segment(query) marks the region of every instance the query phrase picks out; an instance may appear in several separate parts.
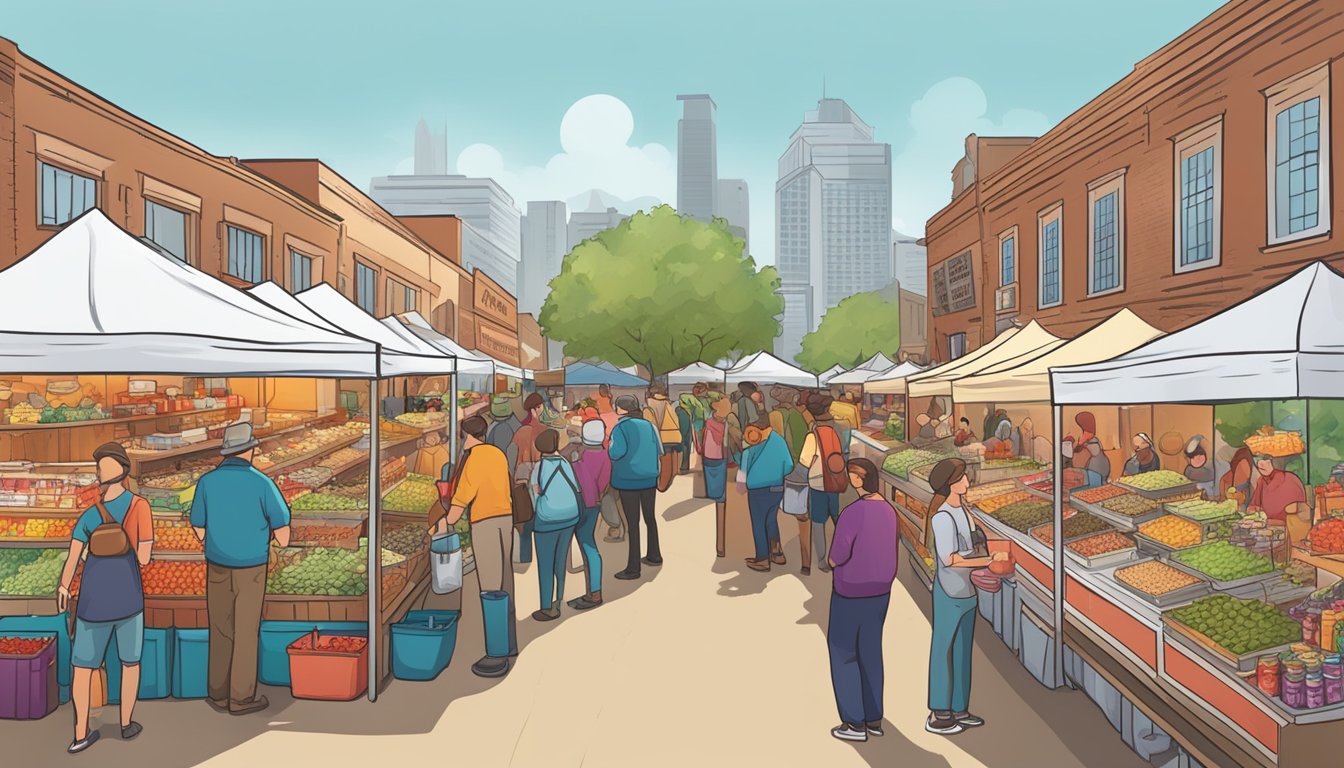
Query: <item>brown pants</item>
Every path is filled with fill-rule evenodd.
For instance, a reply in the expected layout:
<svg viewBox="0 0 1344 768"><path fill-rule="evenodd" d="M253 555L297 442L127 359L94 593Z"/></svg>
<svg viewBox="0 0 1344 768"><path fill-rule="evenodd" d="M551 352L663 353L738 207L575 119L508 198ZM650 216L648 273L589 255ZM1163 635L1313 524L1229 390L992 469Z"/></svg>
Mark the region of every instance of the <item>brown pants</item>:
<svg viewBox="0 0 1344 768"><path fill-rule="evenodd" d="M502 591L510 595L511 602L509 635L511 652L517 653L516 610L516 594L514 584L513 557L513 522L511 516L499 516L471 524L472 549L475 561L475 567L481 592Z"/></svg>
<svg viewBox="0 0 1344 768"><path fill-rule="evenodd" d="M206 596L209 622L208 669L208 694L217 704L241 705L252 701L256 696L260 625L266 586L267 565L244 568L231 568L207 563Z"/></svg>

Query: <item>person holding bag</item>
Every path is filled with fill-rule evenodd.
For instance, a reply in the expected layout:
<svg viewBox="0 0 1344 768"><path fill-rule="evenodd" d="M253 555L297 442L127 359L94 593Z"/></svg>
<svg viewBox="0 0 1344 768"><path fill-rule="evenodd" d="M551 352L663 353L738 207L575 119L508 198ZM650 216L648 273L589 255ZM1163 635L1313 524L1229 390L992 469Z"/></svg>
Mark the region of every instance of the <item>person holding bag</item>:
<svg viewBox="0 0 1344 768"><path fill-rule="evenodd" d="M111 441L97 448L93 455L100 487L98 500L81 514L73 531L68 557L62 572L57 595L58 611L66 611L72 598L71 587L79 560L85 558L81 592L77 605L72 650L74 673L71 692L75 711L74 737L67 751L72 754L82 752L98 740L100 732L90 730L89 723L94 672L102 667L111 641L115 638L122 671L120 718L122 739L133 739L144 729L132 719L140 682L140 664L144 635L144 598L140 567L150 561L153 542L152 516L148 501L126 489L131 462L122 445Z"/></svg>
<svg viewBox="0 0 1344 768"><path fill-rule="evenodd" d="M933 587L933 608L929 671L929 715L925 727L931 734L954 735L968 728L983 725L985 721L969 712L972 654L978 602L976 589L971 579L972 570L985 567L1003 555L989 556L984 535L974 524L966 507L965 495L971 485L964 460L952 458L939 461L930 472L929 482L935 493L929 509L934 511L931 521L936 569Z"/></svg>
<svg viewBox="0 0 1344 768"><path fill-rule="evenodd" d="M541 608L532 614L533 620L547 622L560 618L559 604L563 599L567 557L583 505L578 480L569 461L558 454L558 434L553 430L548 430L536 436L535 445L539 458L532 471L529 485L535 498L534 534L536 541Z"/></svg>

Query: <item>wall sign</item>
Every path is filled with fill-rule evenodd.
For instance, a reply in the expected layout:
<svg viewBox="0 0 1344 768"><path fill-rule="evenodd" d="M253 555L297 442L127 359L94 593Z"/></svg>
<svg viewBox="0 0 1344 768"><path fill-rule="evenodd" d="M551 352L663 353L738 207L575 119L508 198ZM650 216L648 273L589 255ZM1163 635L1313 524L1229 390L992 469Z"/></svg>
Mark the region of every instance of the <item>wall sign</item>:
<svg viewBox="0 0 1344 768"><path fill-rule="evenodd" d="M494 281L478 269L473 274L475 312L479 316L486 318L516 332L518 327L517 312L517 300Z"/></svg>

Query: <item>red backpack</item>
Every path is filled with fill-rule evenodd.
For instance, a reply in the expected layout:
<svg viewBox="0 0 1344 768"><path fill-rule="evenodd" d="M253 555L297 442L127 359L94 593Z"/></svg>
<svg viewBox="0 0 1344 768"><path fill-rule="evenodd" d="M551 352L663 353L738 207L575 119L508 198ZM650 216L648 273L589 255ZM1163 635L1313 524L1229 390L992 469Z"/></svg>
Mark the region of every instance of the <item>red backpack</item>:
<svg viewBox="0 0 1344 768"><path fill-rule="evenodd" d="M835 428L828 425L817 425L814 432L817 438L819 458L821 463L823 486L826 493L843 493L849 485L847 469L838 433Z"/></svg>

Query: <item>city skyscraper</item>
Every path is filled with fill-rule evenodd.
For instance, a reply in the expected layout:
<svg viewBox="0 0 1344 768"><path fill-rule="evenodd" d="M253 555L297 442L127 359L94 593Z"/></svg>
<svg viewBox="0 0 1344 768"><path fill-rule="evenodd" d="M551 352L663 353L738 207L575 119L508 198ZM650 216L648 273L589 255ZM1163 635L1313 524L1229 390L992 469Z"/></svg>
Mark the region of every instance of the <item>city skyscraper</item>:
<svg viewBox="0 0 1344 768"><path fill-rule="evenodd" d="M781 276L786 318L799 316L800 309L788 304L806 302L807 332L815 330L825 312L851 294L882 289L892 281L891 208L891 145L874 141L874 132L843 99L822 98L816 110L808 111L779 161L779 176L776 188L776 260ZM776 345L786 359L801 347L801 336L793 339L797 327L787 327Z"/></svg>
<svg viewBox="0 0 1344 768"><path fill-rule="evenodd" d="M716 133L716 104L708 94L689 95L680 95L676 98L683 103L683 115L678 124L678 142L677 151L678 173L677 209L680 214L708 222L715 215L718 181Z"/></svg>
<svg viewBox="0 0 1344 768"><path fill-rule="evenodd" d="M750 254L749 195L747 181L740 179L719 179L717 185L717 202L716 215L728 222L730 231L746 241L747 254Z"/></svg>
<svg viewBox="0 0 1344 768"><path fill-rule="evenodd" d="M919 238L906 235L892 229L892 263L893 277L899 281L901 288L923 296L927 296L927 248L919 243Z"/></svg>
<svg viewBox="0 0 1344 768"><path fill-rule="evenodd" d="M432 133L426 121L422 118L417 126L415 140L414 173L418 175L447 175L447 142L446 133Z"/></svg>
<svg viewBox="0 0 1344 768"><path fill-rule="evenodd" d="M612 207L604 207L600 196L596 190L591 193L588 210L584 211L573 211L570 216L567 231L567 253L583 241L605 230L616 226L629 217Z"/></svg>
<svg viewBox="0 0 1344 768"><path fill-rule="evenodd" d="M518 269L518 291L519 311L538 314L547 295L549 281L559 274L564 256L568 252L567 239L567 207L563 201L529 201L522 225L522 255Z"/></svg>

